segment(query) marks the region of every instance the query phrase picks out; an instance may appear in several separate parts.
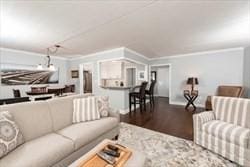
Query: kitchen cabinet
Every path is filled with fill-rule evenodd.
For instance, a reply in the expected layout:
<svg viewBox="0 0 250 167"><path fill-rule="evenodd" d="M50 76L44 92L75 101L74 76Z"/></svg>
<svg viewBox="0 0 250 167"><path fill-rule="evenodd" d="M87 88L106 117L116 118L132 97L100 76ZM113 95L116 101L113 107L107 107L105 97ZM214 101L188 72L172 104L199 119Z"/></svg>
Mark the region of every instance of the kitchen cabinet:
<svg viewBox="0 0 250 167"><path fill-rule="evenodd" d="M122 71L123 73L123 62L119 61L109 61L105 62L102 62L101 65L101 71L100 69L101 74L101 78L104 79L121 79L123 76Z"/></svg>

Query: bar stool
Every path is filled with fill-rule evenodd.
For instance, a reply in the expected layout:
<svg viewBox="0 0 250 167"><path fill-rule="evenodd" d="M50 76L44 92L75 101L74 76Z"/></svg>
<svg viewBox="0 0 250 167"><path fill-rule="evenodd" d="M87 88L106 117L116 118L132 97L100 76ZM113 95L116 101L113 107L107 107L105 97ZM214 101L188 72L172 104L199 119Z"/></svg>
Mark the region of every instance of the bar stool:
<svg viewBox="0 0 250 167"><path fill-rule="evenodd" d="M140 87L139 92L130 92L129 95L129 110L131 113L131 108L133 103L134 105L134 112L136 109L136 104L139 104L140 106L140 110L142 113L142 107L144 104L144 111L146 111L146 97L145 90L148 82L142 82L141 86Z"/></svg>
<svg viewBox="0 0 250 167"><path fill-rule="evenodd" d="M151 82L149 90L146 90L145 92L147 96L148 94L150 101L150 105L152 106L153 104L153 107L155 103L154 100L154 89L156 82L155 80Z"/></svg>

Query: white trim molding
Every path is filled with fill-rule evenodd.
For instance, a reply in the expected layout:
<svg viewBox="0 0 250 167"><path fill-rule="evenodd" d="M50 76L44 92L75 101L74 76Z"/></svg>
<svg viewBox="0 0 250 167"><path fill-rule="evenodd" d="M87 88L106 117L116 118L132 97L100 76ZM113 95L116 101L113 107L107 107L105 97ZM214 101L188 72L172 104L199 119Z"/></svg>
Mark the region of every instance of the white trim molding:
<svg viewBox="0 0 250 167"><path fill-rule="evenodd" d="M135 55L143 58L149 61L150 59L150 58L143 55L135 51L125 47L123 47L125 52L126 51L127 51L134 54Z"/></svg>
<svg viewBox="0 0 250 167"><path fill-rule="evenodd" d="M21 50L13 49L0 47L0 52L1 50L3 51L7 51L11 52L20 53L33 56L41 57L45 57L48 55L44 54L33 52ZM67 60L69 59L64 57L51 55L52 60L53 59Z"/></svg>
<svg viewBox="0 0 250 167"><path fill-rule="evenodd" d="M191 56L204 55L216 53L221 53L231 51L242 51L245 49L242 47L238 47L236 48L230 48L226 49L214 50L208 51L196 52L184 54L178 54L169 56L165 56L156 58L149 58L150 61L157 60L165 59L169 59L178 58Z"/></svg>
<svg viewBox="0 0 250 167"><path fill-rule="evenodd" d="M125 49L122 47L118 48L116 48L108 50L106 50L102 51L89 54L85 55L81 55L78 57L70 57L69 60L73 60L84 59L97 56L98 55L105 54L116 51L122 51Z"/></svg>
<svg viewBox="0 0 250 167"><path fill-rule="evenodd" d="M128 113L129 113L129 108L125 109L119 109L120 114L124 115ZM139 104L136 104L136 109L137 109L141 106ZM146 101L146 105L148 103L150 103L149 99L147 99ZM133 110L130 112L135 112ZM133 106L132 109L134 109Z"/></svg>

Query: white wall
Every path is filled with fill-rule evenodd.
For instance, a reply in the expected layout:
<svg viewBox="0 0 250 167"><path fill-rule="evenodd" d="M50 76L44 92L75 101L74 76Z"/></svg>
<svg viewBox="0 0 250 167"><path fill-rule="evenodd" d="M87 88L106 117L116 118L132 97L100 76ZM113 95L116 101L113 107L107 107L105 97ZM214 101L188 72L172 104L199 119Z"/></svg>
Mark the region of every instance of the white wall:
<svg viewBox="0 0 250 167"><path fill-rule="evenodd" d="M46 55L39 54L30 52L26 52L18 50L14 50L10 49L0 48L0 65L3 63L13 64L22 65L36 66L39 64L46 62ZM55 85L63 85L67 83L67 71L68 63L66 59L54 57L52 55L52 58L51 63L55 66L59 68L59 84L52 84ZM13 94L12 89L20 89L21 93L22 96L26 96L26 91L29 91L31 86L26 85L12 86L4 86L0 84L0 98L12 98Z"/></svg>
<svg viewBox="0 0 250 167"><path fill-rule="evenodd" d="M245 47L244 54L244 85L246 89L246 97L247 95L249 99L250 97L250 46L246 48Z"/></svg>
<svg viewBox="0 0 250 167"><path fill-rule="evenodd" d="M151 65L160 64L164 64L168 63L171 64L171 71L172 69L171 78L171 96L170 103L175 104L185 104L186 102L183 96L183 90L186 89L186 81L189 76L198 77L199 81L198 89L200 94L196 102L199 106L204 106L207 96L215 94L216 90L219 85L243 85L243 65L244 51L241 47L237 49L233 49L217 51L209 52L198 53L180 56L169 58L164 58L150 61Z"/></svg>
<svg viewBox="0 0 250 167"><path fill-rule="evenodd" d="M112 60L117 59L131 59L136 61L137 62L143 62L147 61L143 58L130 51L125 49L126 48L119 48L111 50L110 50L97 53L70 60L69 61L69 71L71 70L75 70L79 69L79 65L85 63L93 63L94 68L93 73L93 93L97 95L108 95L110 98L111 106L118 109L127 110L129 106L128 101L129 101L128 97L129 91L127 90L122 90L104 89L99 86L99 80L98 75L99 65L98 65L100 61ZM67 78L76 85L76 89L78 93L80 92L79 87L80 83L79 79L71 79L71 77ZM145 70L145 66L144 65L142 69L142 65L136 64L136 67L141 70ZM146 66L147 68L147 63Z"/></svg>
<svg viewBox="0 0 250 167"><path fill-rule="evenodd" d="M249 55L249 46L244 53L244 49L231 49L219 51L197 53L169 58L164 58L152 60L149 60L140 55L125 49L115 49L111 51L107 51L79 58L69 60L53 58L51 63L60 68L59 84L72 83L76 84L77 93L79 90L79 79L72 79L70 73L71 70L78 70L81 63L93 63L93 92L98 95L110 95L112 107L124 109L127 109L128 105L128 91L122 91L103 89L98 86L98 61L103 60L122 58L129 58L145 64L155 65L164 64L171 64L171 97L170 102L176 104L184 104L187 102L183 97L183 91L186 87L186 79L191 76L198 77L200 83L198 87L200 95L196 102L196 103L203 106L207 95L213 95L216 91L218 85L243 85L243 78L245 84L246 82L245 78L249 78L249 71L246 67L250 64ZM44 57L38 54L27 52L3 49L1 50L0 61L4 63L16 63L30 65L36 65L44 61ZM12 97L12 92L13 86L0 86L0 98ZM22 94L29 89L29 86L21 86ZM243 66L244 58L249 61L245 61L245 72L243 77Z"/></svg>
<svg viewBox="0 0 250 167"><path fill-rule="evenodd" d="M114 59L120 58L124 58L123 48L119 48L113 50L105 51L77 58L69 60L69 65L68 72L70 73L71 70L78 70L81 63L82 64L89 63L93 64L92 79L93 93L97 95L106 95L110 97L111 106L118 109L125 109L125 91L106 89L104 89L99 86L99 76L98 78L99 72L99 61L109 60ZM80 93L80 79L72 79L70 75L69 76L68 80L76 85L76 89L77 93Z"/></svg>

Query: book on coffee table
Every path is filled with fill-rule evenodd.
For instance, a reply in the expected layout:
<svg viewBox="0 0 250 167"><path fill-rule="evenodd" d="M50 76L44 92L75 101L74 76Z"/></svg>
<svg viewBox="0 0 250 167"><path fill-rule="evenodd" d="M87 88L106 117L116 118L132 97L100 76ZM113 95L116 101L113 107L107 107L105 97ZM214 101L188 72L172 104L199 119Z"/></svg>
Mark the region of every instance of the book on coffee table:
<svg viewBox="0 0 250 167"><path fill-rule="evenodd" d="M80 161L79 167L123 167L132 154L132 150L131 150L128 148L120 145L113 142L105 142L100 149L99 149L94 153L87 159L81 162ZM108 149L107 145L113 145L118 148L118 153L121 155L118 157L112 157L111 155L111 158L114 158L114 162L113 164L108 162L109 161L103 160L106 158L102 158L97 154L103 153L101 152L105 149Z"/></svg>

